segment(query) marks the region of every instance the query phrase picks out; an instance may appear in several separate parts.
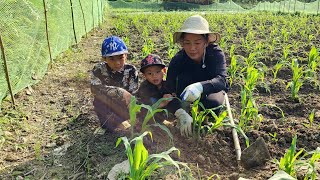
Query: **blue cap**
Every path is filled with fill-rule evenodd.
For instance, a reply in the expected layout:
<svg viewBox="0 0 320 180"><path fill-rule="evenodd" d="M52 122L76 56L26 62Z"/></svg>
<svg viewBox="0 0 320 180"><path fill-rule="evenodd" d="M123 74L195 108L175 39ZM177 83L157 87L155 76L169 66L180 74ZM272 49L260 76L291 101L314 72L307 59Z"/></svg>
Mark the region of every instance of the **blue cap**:
<svg viewBox="0 0 320 180"><path fill-rule="evenodd" d="M102 57L106 57L119 55L128 53L128 50L125 44L122 39L116 36L112 36L108 37L103 41L101 51Z"/></svg>

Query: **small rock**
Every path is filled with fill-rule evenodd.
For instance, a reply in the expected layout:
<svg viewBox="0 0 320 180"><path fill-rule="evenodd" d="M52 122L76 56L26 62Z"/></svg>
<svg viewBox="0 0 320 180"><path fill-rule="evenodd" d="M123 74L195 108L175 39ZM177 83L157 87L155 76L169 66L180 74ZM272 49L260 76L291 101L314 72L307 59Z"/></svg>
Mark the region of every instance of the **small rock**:
<svg viewBox="0 0 320 180"><path fill-rule="evenodd" d="M6 161L13 162L14 162L20 159L18 157L11 154L9 154L9 156L8 154L4 160Z"/></svg>
<svg viewBox="0 0 320 180"><path fill-rule="evenodd" d="M229 175L228 179L231 180L238 180L239 178L239 173L233 173Z"/></svg>
<svg viewBox="0 0 320 180"><path fill-rule="evenodd" d="M201 162L205 162L205 157L203 155L199 154L197 158L198 161Z"/></svg>
<svg viewBox="0 0 320 180"><path fill-rule="evenodd" d="M178 180L179 178L177 175L173 174L169 174L165 176L165 180Z"/></svg>
<svg viewBox="0 0 320 180"><path fill-rule="evenodd" d="M320 118L320 111L319 110L315 112L315 114L314 118Z"/></svg>
<svg viewBox="0 0 320 180"><path fill-rule="evenodd" d="M122 162L118 164L117 164L113 167L112 168L108 174L107 178L110 180L116 180L117 175L121 173L122 172L127 174L128 172L129 174L130 165L128 160L126 160Z"/></svg>
<svg viewBox="0 0 320 180"><path fill-rule="evenodd" d="M248 169L259 166L263 165L266 162L271 158L268 150L267 147L263 138L259 137L252 145L247 148L243 150L241 157L241 163L244 167L244 168Z"/></svg>
<svg viewBox="0 0 320 180"><path fill-rule="evenodd" d="M57 146L57 144L53 142L54 143L50 143L46 144L47 149L48 148L51 148Z"/></svg>

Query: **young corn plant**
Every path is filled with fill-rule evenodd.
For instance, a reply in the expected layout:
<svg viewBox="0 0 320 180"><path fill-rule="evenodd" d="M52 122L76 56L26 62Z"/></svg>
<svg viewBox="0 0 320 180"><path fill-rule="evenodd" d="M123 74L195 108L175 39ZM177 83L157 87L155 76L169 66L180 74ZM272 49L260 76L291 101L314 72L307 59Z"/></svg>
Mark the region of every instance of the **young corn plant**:
<svg viewBox="0 0 320 180"><path fill-rule="evenodd" d="M311 80L315 85L316 87L319 86L318 76L317 72L320 61L320 57L317 48L316 48L313 46L309 53L308 61L307 66L306 74L306 78Z"/></svg>
<svg viewBox="0 0 320 180"><path fill-rule="evenodd" d="M147 38L144 42L142 50L142 56L144 57L153 52L154 48L154 43L151 39Z"/></svg>
<svg viewBox="0 0 320 180"><path fill-rule="evenodd" d="M302 79L304 72L302 67L299 67L299 64L297 59L293 59L291 64L291 68L293 72L293 76L291 82L288 83L286 87L287 88L291 87L290 88L291 92L291 98L294 100L299 100L299 98L298 93L300 89L303 84L303 79Z"/></svg>
<svg viewBox="0 0 320 180"><path fill-rule="evenodd" d="M205 126L204 127L203 123L206 119L206 116L210 113L207 111L201 111L199 107L200 107L200 98L193 102L193 104L191 109L191 113L193 120L193 128L192 126L193 134L197 137L195 138L200 139L201 133L204 130Z"/></svg>
<svg viewBox="0 0 320 180"><path fill-rule="evenodd" d="M309 115L308 120L309 120L309 124L304 124L305 127L312 127L313 125L315 114L315 109L313 109Z"/></svg>
<svg viewBox="0 0 320 180"><path fill-rule="evenodd" d="M193 103L191 110L191 114L193 119L193 125L192 130L193 128L193 133L197 139L200 139L201 135L205 133L205 129L209 130L206 132L210 133L222 126L226 125L225 121L227 116L227 111L223 111L219 116L213 111L222 107L223 106L219 106L215 108L210 109L206 109L200 101L200 98ZM208 118L212 115L213 119L213 120Z"/></svg>
<svg viewBox="0 0 320 180"><path fill-rule="evenodd" d="M296 177L296 167L297 165L301 165L297 158L301 155L304 150L305 149L302 149L296 153L296 146L297 136L295 135L293 139L290 147L284 155L284 156L280 158L280 161L276 160L276 164L278 164L279 168L279 170L283 170L284 171L293 177Z"/></svg>
<svg viewBox="0 0 320 180"><path fill-rule="evenodd" d="M308 158L306 165L307 164L308 169L307 173L304 178L304 180L316 180L318 178L317 175L317 168L316 163L319 162L320 158L320 147L318 147L315 151L309 152L305 154L308 155L312 154L312 155L309 160Z"/></svg>
<svg viewBox="0 0 320 180"><path fill-rule="evenodd" d="M249 95L252 95L255 88L258 80L260 76L259 70L252 66L249 66L247 69L247 73L244 84L245 91L249 93Z"/></svg>
<svg viewBox="0 0 320 180"><path fill-rule="evenodd" d="M128 158L130 167L129 174L127 178L134 180L142 180L149 179L153 173L156 170L166 166L173 166L178 169L179 176L181 179L181 173L180 166L187 168L190 172L190 169L185 163L173 160L170 155L173 151L177 151L180 157L180 152L177 148L173 147L166 151L159 154L153 154L149 155L148 151L144 145L143 140L144 136L149 134L152 141L152 133L147 131L140 135L141 136L136 137L130 141L125 137L119 137L116 143L117 148L122 141L126 150L126 154ZM134 141L135 144L132 150L131 145Z"/></svg>
<svg viewBox="0 0 320 180"><path fill-rule="evenodd" d="M242 89L240 95L241 93L241 111L239 123L239 126L245 131L249 130L251 126L256 125L262 121L263 119L263 117L260 113L259 115L259 111L254 99L252 96L251 92L248 93L245 89Z"/></svg>
<svg viewBox="0 0 320 180"><path fill-rule="evenodd" d="M287 64L286 61L280 61L278 62L276 63L278 64L275 64L272 70L273 78L272 84L273 83L274 84L277 80L277 75L279 71L283 66Z"/></svg>
<svg viewBox="0 0 320 180"><path fill-rule="evenodd" d="M132 96L131 99L129 106L130 123L131 127L131 139L134 135L134 130L136 126L137 122L137 113L139 113L143 107L144 108L148 111L144 117L141 128L141 133L145 131L151 127L149 126L156 126L160 128L166 132L171 139L172 141L173 137L169 129L165 126L156 122L154 118L154 115L157 113L165 112L168 116L168 111L165 109L159 109L159 106L162 101L172 99L170 98L162 98L160 99L154 104L152 106L144 104L137 104L137 101L135 96ZM155 122L153 124L149 125L149 121L152 120Z"/></svg>
<svg viewBox="0 0 320 180"><path fill-rule="evenodd" d="M287 61L289 56L290 52L291 45L286 45L283 49L283 60L286 61Z"/></svg>
<svg viewBox="0 0 320 180"><path fill-rule="evenodd" d="M233 83L233 81L235 81L238 76L239 67L237 63L237 58L234 54L232 57L231 55L231 62L229 67L228 72L230 76L229 77L229 83L231 87Z"/></svg>

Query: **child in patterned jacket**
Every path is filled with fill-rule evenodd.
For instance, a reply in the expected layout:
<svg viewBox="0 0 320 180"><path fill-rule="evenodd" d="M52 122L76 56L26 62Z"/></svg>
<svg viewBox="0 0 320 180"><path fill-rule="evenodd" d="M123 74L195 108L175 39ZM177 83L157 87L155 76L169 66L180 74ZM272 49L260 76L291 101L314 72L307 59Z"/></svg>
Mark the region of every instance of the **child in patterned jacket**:
<svg viewBox="0 0 320 180"><path fill-rule="evenodd" d="M92 71L91 82L91 91L94 96L93 106L96 113L100 121L101 127L105 129L110 132L112 132L117 128L121 127L121 123L129 118L128 107L132 94L138 89L138 73L136 68L132 65L126 64L128 50L123 40L116 36L110 36L105 39L102 44L101 55L102 53L102 62L96 64Z"/></svg>

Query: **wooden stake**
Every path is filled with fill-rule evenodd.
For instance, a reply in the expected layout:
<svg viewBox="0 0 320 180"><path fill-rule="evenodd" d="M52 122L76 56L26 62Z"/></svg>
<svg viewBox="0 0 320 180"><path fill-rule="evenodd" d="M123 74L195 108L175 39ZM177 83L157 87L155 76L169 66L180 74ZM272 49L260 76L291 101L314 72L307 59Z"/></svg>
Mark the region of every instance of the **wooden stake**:
<svg viewBox="0 0 320 180"><path fill-rule="evenodd" d="M5 52L1 36L0 34L0 46L2 54L2 56L4 63L4 69L7 83L8 87L11 97L12 103L13 103L13 107L15 107L15 102L13 92L11 86L9 74L7 64L5 53Z"/></svg>
<svg viewBox="0 0 320 180"><path fill-rule="evenodd" d="M87 39L87 34L86 23L84 14L82 5L81 0L79 0L79 4L81 9L83 19L85 32L85 36Z"/></svg>
<svg viewBox="0 0 320 180"><path fill-rule="evenodd" d="M239 162L241 158L241 149L238 136L237 132L235 128L233 128L232 131L233 138L236 154L236 158ZM231 111L229 100L226 92L225 94L225 101L227 108L228 114L230 119L230 123L233 127L235 125Z"/></svg>
<svg viewBox="0 0 320 180"><path fill-rule="evenodd" d="M46 0L43 0L44 10L45 22L45 26L46 34L47 42L49 53L50 59L49 68L52 68L52 62L53 62L51 50L49 38L48 31L48 26L47 15Z"/></svg>
<svg viewBox="0 0 320 180"><path fill-rule="evenodd" d="M72 18L73 31L75 40L75 43L78 44L75 30L74 18L73 7L72 0L68 0L70 1L70 5Z"/></svg>

